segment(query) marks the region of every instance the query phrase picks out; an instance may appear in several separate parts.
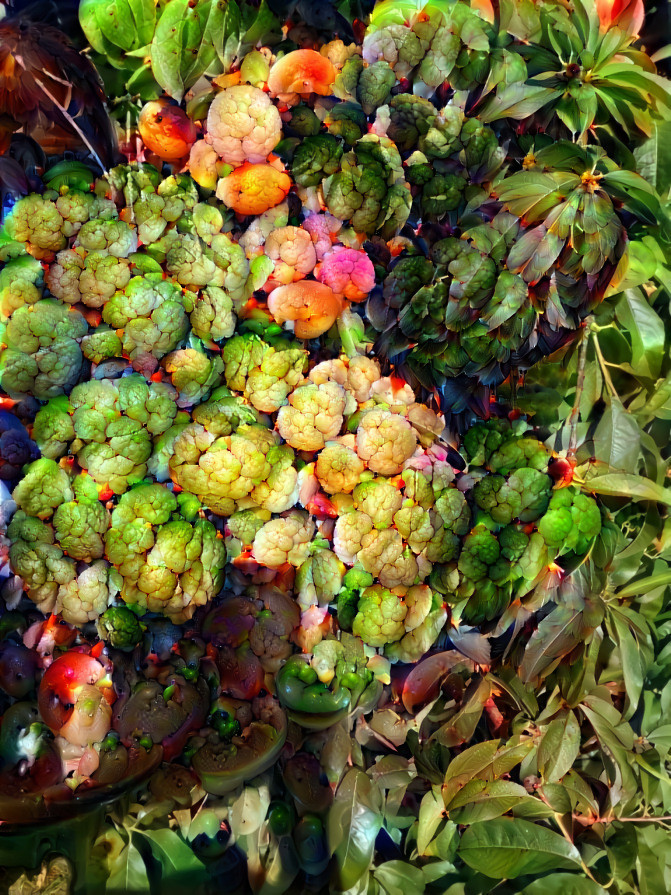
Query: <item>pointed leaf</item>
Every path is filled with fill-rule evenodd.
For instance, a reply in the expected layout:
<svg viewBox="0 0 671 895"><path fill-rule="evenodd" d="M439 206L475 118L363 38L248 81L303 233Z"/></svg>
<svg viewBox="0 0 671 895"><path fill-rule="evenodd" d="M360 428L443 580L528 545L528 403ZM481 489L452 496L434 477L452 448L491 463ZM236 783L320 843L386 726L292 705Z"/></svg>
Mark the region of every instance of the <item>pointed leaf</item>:
<svg viewBox="0 0 671 895"><path fill-rule="evenodd" d="M619 400L612 398L611 403L604 413L598 425L594 435L594 454L596 459L608 464L611 468L623 470L635 468L640 448L640 429L634 417L626 411Z"/></svg>
<svg viewBox="0 0 671 895"><path fill-rule="evenodd" d="M479 118L487 123L507 118L522 119L532 115L549 103L561 96L561 91L554 87L532 86L521 83L514 83L505 87L487 102L485 109L480 113Z"/></svg>
<svg viewBox="0 0 671 895"><path fill-rule="evenodd" d="M611 473L590 478L587 484L587 489L595 493L637 500L660 502L666 505L671 505L671 489L665 488L649 479L632 474L620 473Z"/></svg>
<svg viewBox="0 0 671 895"><path fill-rule="evenodd" d="M175 831L168 828L143 830L138 834L148 841L154 857L160 862L162 869L162 892L178 891L182 892L186 881L194 885L206 878L205 866L196 856L193 850Z"/></svg>
<svg viewBox="0 0 671 895"><path fill-rule="evenodd" d="M564 606L556 606L541 622L530 638L527 644L519 671L524 682L531 682L541 677L548 668L554 666L558 660L573 650L580 641L583 627L581 610Z"/></svg>
<svg viewBox="0 0 671 895"><path fill-rule="evenodd" d="M539 772L546 782L558 782L572 767L579 754L580 748L580 728L577 720L572 710L567 710L562 716L552 720L544 732L538 748L537 762Z"/></svg>
<svg viewBox="0 0 671 895"><path fill-rule="evenodd" d="M659 376L665 351L665 327L663 321L650 305L641 289L627 289L616 307L617 316L627 329L632 342L632 366L637 374L654 380Z"/></svg>
<svg viewBox="0 0 671 895"><path fill-rule="evenodd" d="M580 856L577 849L558 834L546 828L521 819L499 818L487 822L473 824L463 833L458 854L467 865L493 879L511 879L528 873L539 874L546 871L562 869L580 864Z"/></svg>
<svg viewBox="0 0 671 895"><path fill-rule="evenodd" d="M336 858L336 875L340 889L349 889L356 885L368 871L373 858L376 837L382 825L382 817L379 804L379 795L374 788L369 777L357 768L353 768L345 775L336 793L334 802L329 812L327 823L327 835L329 847Z"/></svg>
<svg viewBox="0 0 671 895"><path fill-rule="evenodd" d="M151 892L146 864L141 854L131 838L127 845L112 864L110 875L105 888L106 895L121 895Z"/></svg>

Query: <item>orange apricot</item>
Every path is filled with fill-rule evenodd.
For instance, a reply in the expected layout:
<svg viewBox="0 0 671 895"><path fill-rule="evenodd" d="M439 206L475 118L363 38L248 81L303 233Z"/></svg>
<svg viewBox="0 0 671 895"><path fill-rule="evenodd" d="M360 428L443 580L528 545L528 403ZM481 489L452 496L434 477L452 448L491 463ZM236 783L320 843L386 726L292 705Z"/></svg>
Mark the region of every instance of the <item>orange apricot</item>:
<svg viewBox="0 0 671 895"><path fill-rule="evenodd" d="M311 280L301 280L274 289L268 297L268 307L275 320L280 324L290 321L294 322L294 332L297 337L303 339L315 338L323 334L333 325L343 308L343 300L327 285Z"/></svg>
<svg viewBox="0 0 671 895"><path fill-rule="evenodd" d="M141 111L138 123L138 130L145 146L164 161L176 161L188 155L197 137L197 130L194 124L180 107L172 104L167 99L163 98L145 104Z"/></svg>
<svg viewBox="0 0 671 895"><path fill-rule="evenodd" d="M279 204L288 194L292 184L289 175L276 169L273 165L262 163L256 164L246 163L232 171L229 175L219 180L216 195L225 205L241 215L258 215Z"/></svg>
<svg viewBox="0 0 671 895"><path fill-rule="evenodd" d="M314 93L326 96L331 94L336 75L336 71L329 59L314 50L308 49L298 49L287 54L273 64L268 80L269 93L274 96L296 93L305 96Z"/></svg>

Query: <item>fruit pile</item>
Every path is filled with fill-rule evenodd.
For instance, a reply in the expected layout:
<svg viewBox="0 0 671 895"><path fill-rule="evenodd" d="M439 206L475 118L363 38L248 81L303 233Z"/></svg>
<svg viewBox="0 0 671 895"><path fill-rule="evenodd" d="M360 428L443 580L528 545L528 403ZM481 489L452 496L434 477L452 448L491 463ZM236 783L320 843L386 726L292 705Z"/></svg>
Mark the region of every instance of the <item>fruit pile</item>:
<svg viewBox="0 0 671 895"><path fill-rule="evenodd" d="M133 792L132 821L108 820L93 849L111 894L124 878L168 885L170 872L159 821L188 872L255 892L461 892L464 865L477 871L473 886L548 871L548 863L481 867L473 839L491 821L533 851L535 841L585 884L605 882L605 869L580 857L562 819L555 834L548 819L601 814L588 783L600 776L585 745L584 780L575 768L582 735L574 713L580 701L564 679L571 660L596 663L592 636L608 613L601 596L624 583L612 563L636 521L618 522L618 489L594 478L603 401L588 420L582 389L605 387L612 406L618 397L601 355L599 383L585 378L589 335L613 324L613 299L652 281L669 234L663 175L651 176L649 137L671 113L671 91L636 41L641 22L635 3L614 11L592 2L439 2L325 3L322 17L302 4L135 0L113 6L88 0L79 7L80 25L103 78L124 157L106 171L80 127L89 155L56 162L14 202L0 229L0 486L3 490L4 611L0 620L0 818L14 824L76 812L80 804ZM526 376L560 349L576 362L575 400L562 422L539 423L516 406ZM578 743L574 757L553 777L537 743L551 725ZM543 714L528 687L554 674L558 689ZM663 472L645 493L628 482L629 496L666 503ZM617 716L621 706L591 669L594 693ZM622 720L617 749L635 754L623 731L634 710ZM573 774L570 801L550 789ZM542 659L527 659L542 632ZM466 755L485 748L471 770Z"/></svg>

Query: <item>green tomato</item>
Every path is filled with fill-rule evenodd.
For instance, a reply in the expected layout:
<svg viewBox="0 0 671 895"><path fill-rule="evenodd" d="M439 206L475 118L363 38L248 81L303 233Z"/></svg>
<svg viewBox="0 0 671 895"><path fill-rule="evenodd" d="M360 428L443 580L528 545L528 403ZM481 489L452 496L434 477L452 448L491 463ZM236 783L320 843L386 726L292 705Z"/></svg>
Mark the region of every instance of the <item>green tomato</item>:
<svg viewBox="0 0 671 895"><path fill-rule="evenodd" d="M270 803L268 814L268 823L273 834L277 836L287 835L293 828L296 821L296 816L294 807L280 800L276 800Z"/></svg>

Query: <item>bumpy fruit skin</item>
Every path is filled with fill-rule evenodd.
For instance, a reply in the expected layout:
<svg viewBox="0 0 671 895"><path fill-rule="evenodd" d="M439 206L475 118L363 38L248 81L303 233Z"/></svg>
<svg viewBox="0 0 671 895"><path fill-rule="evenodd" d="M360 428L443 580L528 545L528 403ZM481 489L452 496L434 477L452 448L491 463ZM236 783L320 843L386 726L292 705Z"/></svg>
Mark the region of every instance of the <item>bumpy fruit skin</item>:
<svg viewBox="0 0 671 895"><path fill-rule="evenodd" d="M53 459L43 458L33 462L26 470L24 476L14 490L12 496L18 508L24 510L28 515L43 519L49 519L56 508L67 501L73 500L74 496L67 471L63 470Z"/></svg>
<svg viewBox="0 0 671 895"><path fill-rule="evenodd" d="M417 446L417 438L409 422L400 415L381 409L373 409L363 414L357 430L357 453L364 460L372 471L385 475L394 475L400 472L405 461L411 457Z"/></svg>
<svg viewBox="0 0 671 895"><path fill-rule="evenodd" d="M264 162L282 137L282 124L278 110L264 90L248 85L240 85L227 88L218 93L210 106L207 119L207 140L226 163L237 167L246 162L256 164Z"/></svg>
<svg viewBox="0 0 671 895"><path fill-rule="evenodd" d="M327 441L337 436L342 428L346 398L344 390L335 383L328 382L320 386L311 384L297 387L289 397L289 404L280 408L277 419L278 430L286 442L297 450L317 451L324 447Z"/></svg>
<svg viewBox="0 0 671 895"><path fill-rule="evenodd" d="M320 451L316 462L315 473L323 490L328 494L351 493L358 483L365 469L365 464L354 450L337 442L326 442L325 447Z"/></svg>
<svg viewBox="0 0 671 895"><path fill-rule="evenodd" d="M312 272L316 264L316 253L309 233L302 228L291 225L271 231L265 243L265 254L275 265L271 280L273 284L286 284L300 280Z"/></svg>
<svg viewBox="0 0 671 895"><path fill-rule="evenodd" d="M336 172L339 168L343 152L342 146L335 138L328 135L319 134L311 137L307 136L298 146L292 160L291 167L291 173L294 180L299 186L306 187L318 186L325 177Z"/></svg>
<svg viewBox="0 0 671 895"><path fill-rule="evenodd" d="M405 632L404 620L406 616L406 609L402 597L380 585L374 585L364 589L358 604L358 610L352 624L352 631L371 647L382 647L401 639Z"/></svg>
<svg viewBox="0 0 671 895"><path fill-rule="evenodd" d="M143 634L143 628L136 614L127 607L123 606L115 606L108 609L101 615L98 621L98 630L100 638L116 649L120 649L124 651L130 651L141 642Z"/></svg>
<svg viewBox="0 0 671 895"><path fill-rule="evenodd" d="M16 241L28 244L36 253L36 257L45 257L66 247L66 237L63 231L64 221L55 202L44 198L38 194L32 194L19 200L14 206L4 225L8 236Z"/></svg>
<svg viewBox="0 0 671 895"><path fill-rule="evenodd" d="M59 613L66 622L75 625L83 625L98 618L105 610L118 591L119 579L116 573L104 561L99 560L80 571L77 577L63 585L59 589L55 611Z"/></svg>
<svg viewBox="0 0 671 895"><path fill-rule="evenodd" d="M310 543L315 530L314 522L307 514L297 510L291 510L286 516L272 520L264 524L255 536L252 547L254 557L262 564L270 568L277 568L288 562L298 568L307 559Z"/></svg>
<svg viewBox="0 0 671 895"><path fill-rule="evenodd" d="M538 530L549 547L559 551L563 554L573 552L581 554L587 551L601 529L601 514L598 506L592 497L579 492L574 485L554 492L550 500L547 512L538 524Z"/></svg>
<svg viewBox="0 0 671 895"><path fill-rule="evenodd" d="M193 523L179 514L177 498L164 485L154 484L138 486L122 496L112 514L111 526L105 536L105 553L108 560L115 565L122 578L119 593L125 602L142 610L162 613L178 623L190 618L198 606L205 605L216 595L223 580L223 571L226 558L225 545L211 522L198 518Z"/></svg>
<svg viewBox="0 0 671 895"><path fill-rule="evenodd" d="M21 577L28 596L44 613L51 613L55 608L60 587L74 580L76 573L74 561L65 556L59 546L55 544L53 531L49 525L19 509L14 515L7 529L7 535L11 543L9 554L10 565L14 573Z"/></svg>
<svg viewBox="0 0 671 895"><path fill-rule="evenodd" d="M175 484L197 496L205 506L218 515L229 516L236 509L236 503L248 497L256 487L268 481L273 470L269 457L270 450L278 446L279 439L271 431L260 425L240 425L233 434L218 437L201 425L194 423L189 425L176 436L169 463L170 473ZM286 509L293 505L289 499Z"/></svg>
<svg viewBox="0 0 671 895"><path fill-rule="evenodd" d="M357 250L341 246L336 246L330 251L326 253L315 271L316 278L330 287L336 295L341 295L350 301L359 302L364 300L372 290L375 284L375 274L373 265L368 256L363 250Z"/></svg>
<svg viewBox="0 0 671 895"><path fill-rule="evenodd" d="M33 304L20 307L12 315L6 327L3 338L5 345L0 358L0 383L3 389L10 394L31 394L42 401L70 391L80 376L83 364L82 353L78 340L86 334L88 327L83 315L62 303L48 299L42 299Z"/></svg>

